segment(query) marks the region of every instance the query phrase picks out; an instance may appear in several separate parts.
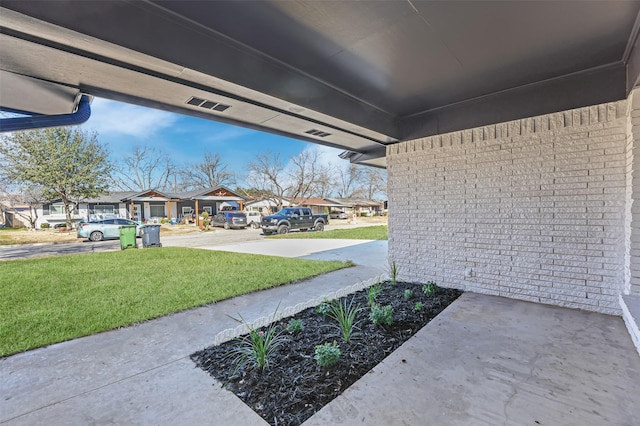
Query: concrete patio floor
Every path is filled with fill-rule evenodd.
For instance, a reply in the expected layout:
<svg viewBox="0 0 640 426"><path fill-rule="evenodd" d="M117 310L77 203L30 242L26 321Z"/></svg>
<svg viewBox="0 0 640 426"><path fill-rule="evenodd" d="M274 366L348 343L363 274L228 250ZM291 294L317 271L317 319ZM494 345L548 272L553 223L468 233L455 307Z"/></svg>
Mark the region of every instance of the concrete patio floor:
<svg viewBox="0 0 640 426"><path fill-rule="evenodd" d="M413 338L310 419L304 425L635 425L640 417L640 360L621 318L467 292ZM0 423L14 425L45 425L128 424L153 425L203 424L231 426L268 424L191 362L188 355L210 344L217 332L238 325L229 316L240 312L248 321L273 313L276 306L292 306L384 272L386 264L386 241L335 247L307 257L312 258L337 258L354 260L360 266L336 272L301 283L260 292L136 325L0 359Z"/></svg>
<svg viewBox="0 0 640 426"><path fill-rule="evenodd" d="M328 425L603 425L640 425L640 360L621 318L479 294L465 293L403 346L305 423L305 426Z"/></svg>

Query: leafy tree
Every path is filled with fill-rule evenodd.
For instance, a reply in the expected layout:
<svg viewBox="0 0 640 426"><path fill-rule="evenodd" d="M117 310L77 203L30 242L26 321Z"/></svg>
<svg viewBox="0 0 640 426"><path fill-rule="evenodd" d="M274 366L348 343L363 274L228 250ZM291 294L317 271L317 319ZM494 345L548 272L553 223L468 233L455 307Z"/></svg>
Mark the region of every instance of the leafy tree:
<svg viewBox="0 0 640 426"><path fill-rule="evenodd" d="M20 188L39 188L45 201L61 200L65 210L67 225L71 227L71 214L78 202L83 199L96 197L106 192L111 165L106 151L97 141L97 134L67 127L59 127L45 129L16 132L3 136L0 146L0 176L10 185Z"/></svg>
<svg viewBox="0 0 640 426"><path fill-rule="evenodd" d="M167 190L175 187L176 167L167 154L164 154L154 147L150 147L146 146L135 146L132 153L126 156L123 160L113 171L112 178L116 189L124 191L142 191L150 189Z"/></svg>
<svg viewBox="0 0 640 426"><path fill-rule="evenodd" d="M225 186L229 187L234 184L236 176L233 172L228 171L228 165L222 162L218 153L205 153L202 162L185 166L185 169L180 171L181 181L181 190L188 190L195 189L214 188L220 186Z"/></svg>

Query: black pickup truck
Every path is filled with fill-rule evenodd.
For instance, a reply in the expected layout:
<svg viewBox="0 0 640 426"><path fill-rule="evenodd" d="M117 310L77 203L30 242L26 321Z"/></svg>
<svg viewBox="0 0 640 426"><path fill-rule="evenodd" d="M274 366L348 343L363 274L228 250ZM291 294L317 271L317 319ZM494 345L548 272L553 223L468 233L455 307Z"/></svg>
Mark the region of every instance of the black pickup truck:
<svg viewBox="0 0 640 426"><path fill-rule="evenodd" d="M272 215L262 217L261 227L265 235L269 235L273 233L284 234L294 229L298 229L302 231L310 230L323 231L325 225L329 224L329 218L327 214L321 214L313 215L310 208L296 207L288 207Z"/></svg>

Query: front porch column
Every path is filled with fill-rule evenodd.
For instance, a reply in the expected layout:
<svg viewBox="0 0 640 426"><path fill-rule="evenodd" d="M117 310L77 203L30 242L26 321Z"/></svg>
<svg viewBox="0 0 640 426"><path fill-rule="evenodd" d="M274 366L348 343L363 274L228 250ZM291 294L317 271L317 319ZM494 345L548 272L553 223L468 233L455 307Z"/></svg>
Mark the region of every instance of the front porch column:
<svg viewBox="0 0 640 426"><path fill-rule="evenodd" d="M623 318L638 351L640 354L640 223L640 90L636 90L629 96L627 152L627 177L625 223L625 285L623 293L620 297L620 303L623 313Z"/></svg>
<svg viewBox="0 0 640 426"><path fill-rule="evenodd" d="M195 201L195 222L197 227L201 226L200 225L199 220L199 203L197 198Z"/></svg>

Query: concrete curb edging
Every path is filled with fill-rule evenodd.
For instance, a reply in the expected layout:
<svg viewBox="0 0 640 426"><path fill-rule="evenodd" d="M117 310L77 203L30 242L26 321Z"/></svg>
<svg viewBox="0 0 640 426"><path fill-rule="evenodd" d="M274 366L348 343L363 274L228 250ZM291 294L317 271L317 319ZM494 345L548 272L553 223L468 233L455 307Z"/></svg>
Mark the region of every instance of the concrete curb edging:
<svg viewBox="0 0 640 426"><path fill-rule="evenodd" d="M229 328L218 333L213 340L212 346L216 346L241 336L249 333L251 329L255 329L263 327L287 317L293 316L306 309L317 306L327 300L334 300L365 289L371 286L388 279L385 275L380 277L369 279L327 294L286 308L281 311L277 311L272 315L261 317L249 323L244 323L234 328Z"/></svg>

